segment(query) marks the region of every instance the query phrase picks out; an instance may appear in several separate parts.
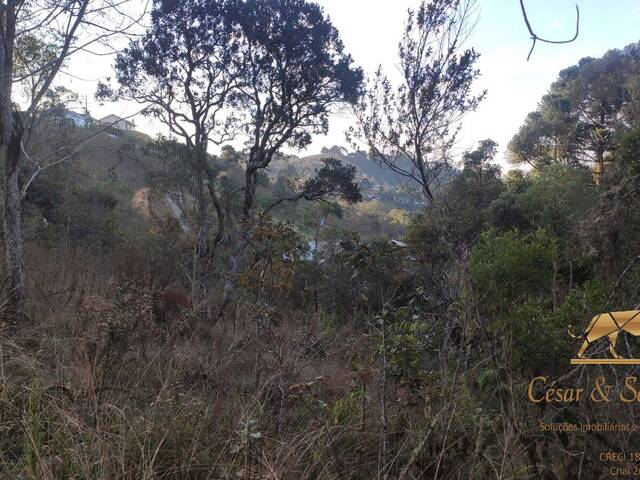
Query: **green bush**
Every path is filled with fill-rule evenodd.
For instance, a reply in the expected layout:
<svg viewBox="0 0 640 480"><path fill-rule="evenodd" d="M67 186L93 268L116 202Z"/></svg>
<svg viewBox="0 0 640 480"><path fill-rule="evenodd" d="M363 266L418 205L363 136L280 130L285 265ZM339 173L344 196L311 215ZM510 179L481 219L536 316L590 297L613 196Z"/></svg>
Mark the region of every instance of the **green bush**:
<svg viewBox="0 0 640 480"><path fill-rule="evenodd" d="M554 263L558 255L556 243L545 230L541 229L531 233L523 234L517 231L502 233L492 230L483 233L479 244L472 250L470 258L470 269L477 286L484 298L484 305L495 311L500 311L502 307L522 298L547 292L551 290L554 274Z"/></svg>
<svg viewBox="0 0 640 480"><path fill-rule="evenodd" d="M581 333L594 313L602 310L608 295L606 285L599 281L591 281L570 293L555 308L549 298L536 298L517 304L504 315L505 319L512 326L514 362L523 373L536 374L543 373L550 374L556 367L560 372L565 371L566 362L577 350L580 342L567 334L568 325L574 325L577 333ZM559 361L550 362L551 358Z"/></svg>

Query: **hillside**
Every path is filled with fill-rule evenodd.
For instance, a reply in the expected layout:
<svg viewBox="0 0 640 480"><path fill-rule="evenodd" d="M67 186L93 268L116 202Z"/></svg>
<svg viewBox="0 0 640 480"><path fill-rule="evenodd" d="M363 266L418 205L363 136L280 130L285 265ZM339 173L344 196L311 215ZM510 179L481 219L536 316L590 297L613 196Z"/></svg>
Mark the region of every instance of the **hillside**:
<svg viewBox="0 0 640 480"><path fill-rule="evenodd" d="M302 156L290 155L274 161L271 167L271 174L276 177L281 171L285 170L289 167L293 167L297 174L305 175L322 166L322 159L329 158L335 158L345 163L356 167L358 180L366 179L374 184L389 186L397 186L400 180L390 171L378 165L369 158L365 152L360 151L350 152L343 147L333 145L332 147L323 147L320 153Z"/></svg>
<svg viewBox="0 0 640 480"><path fill-rule="evenodd" d="M363 151L349 151L343 147L335 145L331 147L323 147L320 153L302 156L288 155L274 161L270 167L270 176L275 180L281 173L287 176L295 176L308 177L323 164L322 159L333 158L338 159L345 164L354 166L357 171L356 176L365 197L370 200L375 198L390 208L399 208L414 210L424 205L420 193L406 178L375 162ZM456 168L449 166L445 166L440 168L432 181L434 194L443 189L456 175ZM407 159L399 162L399 166L408 171L412 171L411 163Z"/></svg>
<svg viewBox="0 0 640 480"><path fill-rule="evenodd" d="M77 232L77 242L84 244L91 238L108 237L114 227L125 237L142 234L177 219L182 231L188 233L192 206L192 196L168 194L178 186L156 184L163 178L184 170L173 153L160 154L151 138L141 133L112 130L105 132L89 128L75 128L67 133L74 142L95 135L79 149L73 158L42 175L27 198L33 205L35 217L29 222L34 225L33 238L44 235L43 228L37 219L41 217L46 221L47 236L54 236L56 227ZM309 242L317 235L315 223L323 217L327 228L344 231L344 239L355 233L365 239L373 239L388 235L398 238L408 220L408 212L420 206L421 202L408 195L399 186L391 184L392 176L369 160L362 152L350 153L338 147L333 147L318 154L300 158L290 157L286 162L281 159L258 189L258 204L267 205L286 193L281 191L283 184L300 176L306 177L322 166L322 159L331 156L357 168L356 174L363 196L363 202L356 205L341 204L342 213L324 214L317 209L321 207L305 201L283 205L272 212L276 219L292 222ZM241 191L243 178L238 162L239 154L228 151L223 156L210 158L219 172L220 182L232 190ZM61 188L68 193L53 207L44 199ZM43 150L53 150L56 135ZM309 215L319 217L310 223Z"/></svg>

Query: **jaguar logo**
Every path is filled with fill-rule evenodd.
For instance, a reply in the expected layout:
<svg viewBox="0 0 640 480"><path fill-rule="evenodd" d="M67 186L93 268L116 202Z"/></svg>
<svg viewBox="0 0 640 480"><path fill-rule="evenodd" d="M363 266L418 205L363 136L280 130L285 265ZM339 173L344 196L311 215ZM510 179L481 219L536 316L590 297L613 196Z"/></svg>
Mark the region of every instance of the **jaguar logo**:
<svg viewBox="0 0 640 480"><path fill-rule="evenodd" d="M640 359L624 359L616 352L615 347L619 334L624 331L634 336L640 336L640 310L630 310L632 311L609 312L599 314L593 317L582 337L575 335L572 331L571 325L568 330L569 335L575 338L584 340L577 354L577 358L571 360L571 364L640 364ZM596 359L584 358L588 348L591 344L604 337L608 337L609 345L609 352L613 358Z"/></svg>

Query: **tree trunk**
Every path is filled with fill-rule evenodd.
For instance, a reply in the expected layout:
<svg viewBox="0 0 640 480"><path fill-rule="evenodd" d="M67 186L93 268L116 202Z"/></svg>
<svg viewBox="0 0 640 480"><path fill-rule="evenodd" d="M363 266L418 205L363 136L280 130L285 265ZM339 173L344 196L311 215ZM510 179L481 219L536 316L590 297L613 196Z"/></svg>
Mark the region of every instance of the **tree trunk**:
<svg viewBox="0 0 640 480"><path fill-rule="evenodd" d="M3 153L5 157L4 200L4 234L6 255L8 300L8 313L19 318L23 313L26 291L23 250L24 244L22 232L20 191L18 181L18 169L19 149L17 150L10 144L8 148L3 148Z"/></svg>
<svg viewBox="0 0 640 480"><path fill-rule="evenodd" d="M250 215L250 213L255 197L257 186L257 171L251 167L247 167L247 170L245 174L244 204L243 207L243 220L247 221Z"/></svg>
<svg viewBox="0 0 640 480"><path fill-rule="evenodd" d="M250 233L251 227L250 216L257 188L257 168L250 166L256 162L250 159L249 164L245 173L245 182L243 212L239 238L237 246L231 253L227 267L223 294L217 316L218 320L222 318L231 300L232 295L237 283L237 277L241 262L244 256L250 240Z"/></svg>
<svg viewBox="0 0 640 480"><path fill-rule="evenodd" d="M206 162L206 147L198 145L195 152L196 158L196 168L199 170L198 175L199 182L195 193L196 207L196 235L193 253L193 265L191 291L191 298L194 310L199 313L208 316L209 312L209 308L207 297L209 290L209 273L210 259L209 236L211 229L211 223L205 189L205 182L208 181Z"/></svg>
<svg viewBox="0 0 640 480"><path fill-rule="evenodd" d="M249 235L248 226L244 226L240 235L240 239L237 244L237 248L231 253L227 267L223 294L217 316L217 320L222 318L230 302L237 283L237 276L239 272L240 263L246 251L246 249L249 243Z"/></svg>
<svg viewBox="0 0 640 480"><path fill-rule="evenodd" d="M199 185L196 195L197 222L196 229L196 235L193 255L192 278L192 303L195 310L201 313L208 313L208 308L207 303L208 283L207 279L209 267L209 250L208 246L209 226L207 207L204 192L204 185Z"/></svg>
<svg viewBox="0 0 640 480"><path fill-rule="evenodd" d="M8 297L8 312L18 318L22 315L26 293L23 251L24 250L21 220L21 203L19 183L18 178L23 128L19 115L13 113L12 94L13 68L13 54L15 38L15 3L8 4L0 17L0 26L3 39L3 46L0 50L0 153L2 157L4 172L4 235L6 255L6 266Z"/></svg>
<svg viewBox="0 0 640 480"><path fill-rule="evenodd" d="M599 169L597 181L598 185L601 187L603 186L604 170L604 155L606 147L604 138L605 132L605 116L602 112L599 117L599 126L602 130L602 136L598 135L596 147L596 159Z"/></svg>
<svg viewBox="0 0 640 480"><path fill-rule="evenodd" d="M604 166L604 154L601 148L599 146L596 152L598 168L599 169L597 177L597 182L598 186L603 186Z"/></svg>

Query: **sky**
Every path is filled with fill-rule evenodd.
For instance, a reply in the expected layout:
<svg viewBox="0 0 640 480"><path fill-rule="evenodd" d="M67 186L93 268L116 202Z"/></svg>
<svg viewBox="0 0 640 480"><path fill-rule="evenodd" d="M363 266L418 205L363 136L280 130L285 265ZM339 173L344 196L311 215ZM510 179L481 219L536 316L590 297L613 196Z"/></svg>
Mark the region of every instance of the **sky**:
<svg viewBox="0 0 640 480"><path fill-rule="evenodd" d="M487 97L477 111L465 116L456 150L460 153L474 147L478 141L489 138L498 142L500 148L497 160L506 166L506 145L522 123L527 113L535 109L539 100L562 69L572 65L587 56L598 57L613 48L621 48L640 39L640 0L577 0L580 11L580 32L576 42L563 45L538 44L531 58L527 61L531 41L520 11L519 0L478 0L479 8L477 26L465 45L474 48L481 54L478 64L481 74L475 85L476 91L487 90ZM397 46L402 34L408 9L418 6L420 0L317 0L339 31L346 49L367 74L372 74L379 65L393 76L398 64ZM91 114L97 118L111 114L127 116L139 110L140 106L122 103L99 105L93 98L97 82L111 75L113 58L83 55L71 60L59 81L85 97ZM562 39L573 36L575 29L575 2L567 0L525 0L531 25L538 36L553 39ZM332 114L328 135L315 137L311 146L304 152L289 152L304 154L318 153L323 146L346 145L344 131L354 122L347 111ZM154 136L164 129L152 119L136 116L137 129Z"/></svg>

